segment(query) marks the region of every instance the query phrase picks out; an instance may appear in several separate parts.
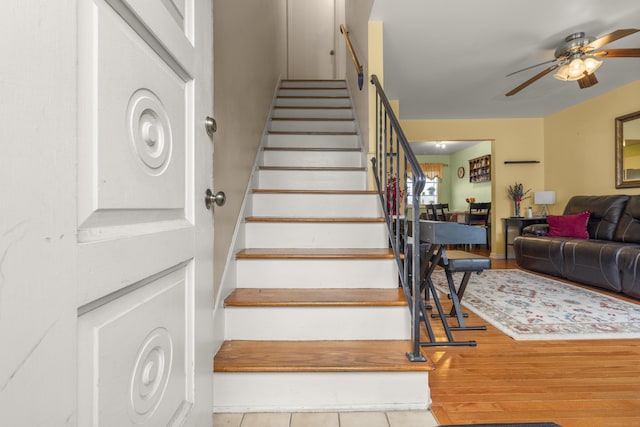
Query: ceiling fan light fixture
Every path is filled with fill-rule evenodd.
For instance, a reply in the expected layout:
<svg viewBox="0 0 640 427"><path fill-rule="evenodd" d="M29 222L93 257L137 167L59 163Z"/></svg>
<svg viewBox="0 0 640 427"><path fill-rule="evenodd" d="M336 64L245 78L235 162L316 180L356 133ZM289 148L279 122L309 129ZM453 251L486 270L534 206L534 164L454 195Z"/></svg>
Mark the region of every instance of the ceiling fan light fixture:
<svg viewBox="0 0 640 427"><path fill-rule="evenodd" d="M585 64L581 58L574 58L569 64L569 75L575 80L579 79L579 78L583 77L586 70Z"/></svg>
<svg viewBox="0 0 640 427"><path fill-rule="evenodd" d="M554 75L555 78L562 81L576 81L592 73L600 66L602 61L598 61L592 58L587 58L586 62L580 58L576 58L567 64L562 65Z"/></svg>
<svg viewBox="0 0 640 427"><path fill-rule="evenodd" d="M553 76L555 78L562 81L570 81L569 66L565 64L561 66L558 70Z"/></svg>
<svg viewBox="0 0 640 427"><path fill-rule="evenodd" d="M585 64L587 74L591 74L597 70L602 64L602 61L597 60L594 58L590 57L584 60L584 66Z"/></svg>

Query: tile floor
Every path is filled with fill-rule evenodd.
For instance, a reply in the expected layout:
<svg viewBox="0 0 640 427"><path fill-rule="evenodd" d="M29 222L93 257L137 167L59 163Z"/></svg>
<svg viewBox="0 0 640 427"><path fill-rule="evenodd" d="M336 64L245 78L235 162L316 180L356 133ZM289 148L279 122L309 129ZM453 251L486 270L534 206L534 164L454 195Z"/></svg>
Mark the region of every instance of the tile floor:
<svg viewBox="0 0 640 427"><path fill-rule="evenodd" d="M439 425L430 411L390 411L388 412L357 412L281 413L214 414L214 427L236 427L435 427Z"/></svg>

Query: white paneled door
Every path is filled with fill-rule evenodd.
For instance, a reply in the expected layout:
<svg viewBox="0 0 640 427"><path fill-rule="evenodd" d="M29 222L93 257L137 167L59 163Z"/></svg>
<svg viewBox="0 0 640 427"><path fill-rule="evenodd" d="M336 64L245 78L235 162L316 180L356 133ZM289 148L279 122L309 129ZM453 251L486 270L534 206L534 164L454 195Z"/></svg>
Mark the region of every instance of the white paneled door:
<svg viewBox="0 0 640 427"><path fill-rule="evenodd" d="M9 35L0 44L9 59L0 67L0 115L4 123L0 148L0 175L3 195L0 216L0 416L1 426L127 426L212 425L212 394L213 216L204 203L205 190L212 187L213 142L205 130L205 118L213 113L212 5L209 0L84 0L61 2L26 1L0 5L0 23Z"/></svg>
<svg viewBox="0 0 640 427"><path fill-rule="evenodd" d="M336 71L335 38L339 33L335 24L335 0L296 0L288 2L288 79L336 79Z"/></svg>
<svg viewBox="0 0 640 427"><path fill-rule="evenodd" d="M211 418L211 352L212 218L203 201L206 188L211 186L212 145L203 125L206 116L212 114L212 48L211 7L208 1L87 0L80 3L79 101L90 108L81 109L78 157L78 254L79 260L78 303L79 425L180 425L207 412Z"/></svg>

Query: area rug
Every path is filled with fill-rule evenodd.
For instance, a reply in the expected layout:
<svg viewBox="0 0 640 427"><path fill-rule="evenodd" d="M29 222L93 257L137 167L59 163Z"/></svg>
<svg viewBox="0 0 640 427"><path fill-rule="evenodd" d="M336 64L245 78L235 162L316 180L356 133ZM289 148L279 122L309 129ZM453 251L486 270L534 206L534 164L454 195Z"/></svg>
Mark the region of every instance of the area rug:
<svg viewBox="0 0 640 427"><path fill-rule="evenodd" d="M461 304L515 340L563 340L598 339L640 338L640 304L630 303L613 297L519 270L509 269L505 270L487 270L478 275L472 274ZM440 293L449 294L444 271L435 271L432 276L434 284ZM462 273L454 273L454 281L457 287L461 281Z"/></svg>

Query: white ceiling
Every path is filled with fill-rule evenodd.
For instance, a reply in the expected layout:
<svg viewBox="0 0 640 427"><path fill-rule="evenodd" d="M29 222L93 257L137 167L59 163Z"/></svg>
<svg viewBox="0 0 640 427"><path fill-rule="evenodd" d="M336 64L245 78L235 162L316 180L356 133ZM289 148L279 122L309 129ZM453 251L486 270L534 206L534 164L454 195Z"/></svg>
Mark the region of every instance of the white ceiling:
<svg viewBox="0 0 640 427"><path fill-rule="evenodd" d="M410 143L415 155L449 155L473 146L482 142L483 141L411 141ZM437 146L438 142L444 145L445 147Z"/></svg>
<svg viewBox="0 0 640 427"><path fill-rule="evenodd" d="M505 97L506 93L544 69L548 64L507 77L511 72L552 59L554 51L567 35L580 30L596 38L620 28L640 28L640 0L375 0L369 20L384 22L384 85L388 98L400 100L400 118L408 119L496 118L503 117L543 117L604 93L640 78L640 58L608 58L596 73L599 83L587 89L579 89L577 82L560 82L549 74L512 97ZM640 48L640 32L608 44L607 48Z"/></svg>

